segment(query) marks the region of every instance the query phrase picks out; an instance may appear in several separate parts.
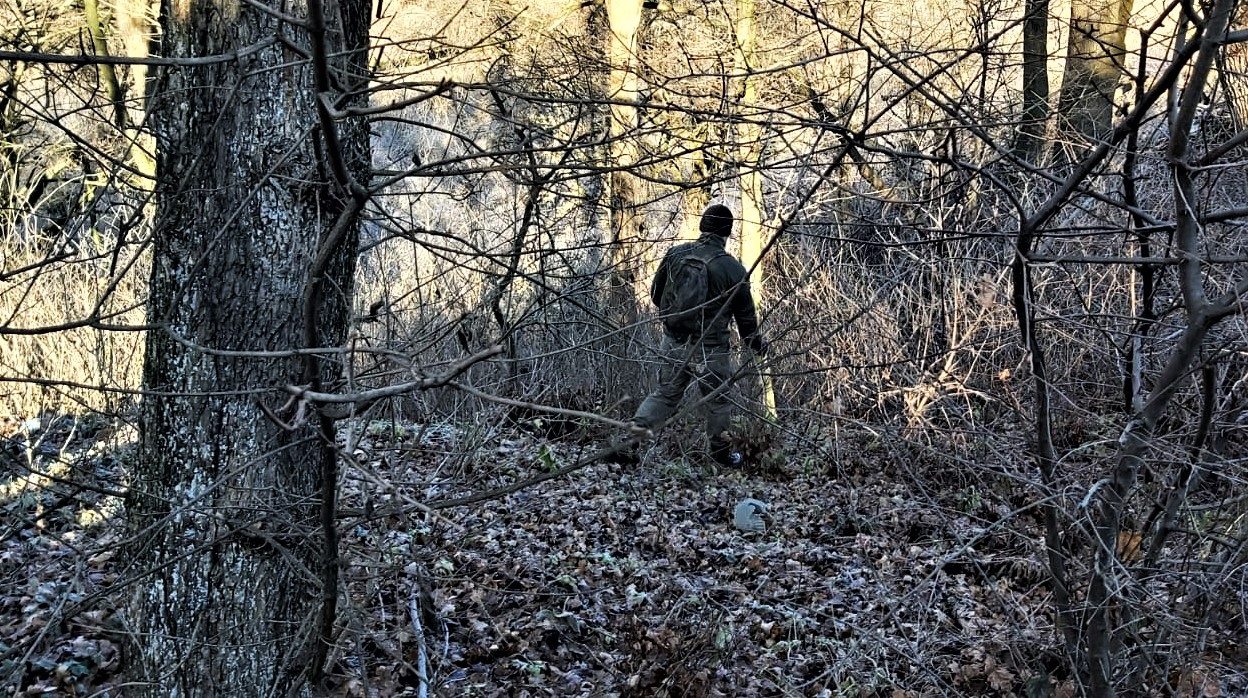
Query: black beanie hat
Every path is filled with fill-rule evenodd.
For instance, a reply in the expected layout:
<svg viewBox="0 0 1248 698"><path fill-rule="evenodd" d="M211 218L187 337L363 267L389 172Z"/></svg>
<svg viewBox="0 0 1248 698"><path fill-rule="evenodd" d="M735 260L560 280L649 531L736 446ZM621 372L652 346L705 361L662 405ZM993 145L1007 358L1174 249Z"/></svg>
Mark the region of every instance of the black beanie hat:
<svg viewBox="0 0 1248 698"><path fill-rule="evenodd" d="M699 230L704 233L713 233L725 238L731 235L734 219L731 210L721 204L714 204L707 207L702 214Z"/></svg>

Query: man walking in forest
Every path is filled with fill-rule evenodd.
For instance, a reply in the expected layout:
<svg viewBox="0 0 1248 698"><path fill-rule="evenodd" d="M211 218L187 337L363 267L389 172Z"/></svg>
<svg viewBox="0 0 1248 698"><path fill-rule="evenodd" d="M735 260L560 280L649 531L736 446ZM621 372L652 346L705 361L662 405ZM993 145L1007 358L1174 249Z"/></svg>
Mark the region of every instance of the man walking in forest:
<svg viewBox="0 0 1248 698"><path fill-rule="evenodd" d="M741 263L725 251L725 243L731 234L734 220L732 212L723 204L713 204L703 211L699 227L701 235L696 241L674 246L664 257L652 282L651 299L660 311L664 329L660 351L659 387L642 402L633 418L633 424L640 429L648 430L660 427L675 413L689 383L695 380L706 400L708 437L712 458L722 465L740 465L743 455L732 449L729 432L731 409L728 391L733 373L730 351L729 323L735 321L739 335L758 357L766 354L766 345L759 332L755 304L751 294L747 272Z"/></svg>

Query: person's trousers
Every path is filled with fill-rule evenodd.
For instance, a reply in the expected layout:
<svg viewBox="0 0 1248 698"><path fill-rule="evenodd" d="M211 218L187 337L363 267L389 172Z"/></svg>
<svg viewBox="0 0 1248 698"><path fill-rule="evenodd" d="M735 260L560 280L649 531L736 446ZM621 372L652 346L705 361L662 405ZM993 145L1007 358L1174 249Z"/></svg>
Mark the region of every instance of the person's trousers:
<svg viewBox="0 0 1248 698"><path fill-rule="evenodd" d="M639 406L633 421L640 426L651 429L660 427L676 412L689 384L696 381L702 395L705 399L706 429L712 447L726 443L732 408L729 391L733 371L729 348L724 345L708 345L695 341L682 342L665 334L659 349L658 387Z"/></svg>

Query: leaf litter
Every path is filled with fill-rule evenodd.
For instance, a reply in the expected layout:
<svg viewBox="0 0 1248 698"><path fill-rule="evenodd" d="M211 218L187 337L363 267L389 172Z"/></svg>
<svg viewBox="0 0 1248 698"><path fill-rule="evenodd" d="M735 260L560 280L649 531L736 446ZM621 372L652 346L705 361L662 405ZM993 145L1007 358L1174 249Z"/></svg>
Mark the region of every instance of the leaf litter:
<svg viewBox="0 0 1248 698"><path fill-rule="evenodd" d="M912 488L868 467L845 468L803 459L801 465L725 471L657 444L637 464L597 463L569 476L474 506L430 513L407 509L402 515L358 522L345 539L352 612L375 621L344 642L344 655L362 655L343 666L394 663L363 678L343 672L342 692L355 695L418 695L417 657L425 656L433 693L441 695L832 696L1024 695L1024 684L1045 669L1035 658L1054 650L1047 594L1037 569L1038 536L1005 536L975 516L919 496ZM407 498L436 501L504 485L573 460L585 445L511 433L461 463L460 477L428 478L443 453L437 447L412 447L403 461L388 461L392 482L408 482ZM772 503L772 521L762 534L741 533L731 525L733 506L747 495ZM368 488L363 477L344 491L345 500L373 499L375 511L404 498L403 487ZM387 445L372 440L357 455L385 452ZM402 608L420 606L419 632Z"/></svg>
<svg viewBox="0 0 1248 698"><path fill-rule="evenodd" d="M341 481L343 582L339 639L327 695L418 696L424 676L431 695L464 696L1028 696L1071 696L1071 682L1049 678L1059 661L1036 521L1009 496L954 483L934 494L885 460L877 433L840 429L837 453L857 453L858 462L776 451L760 464L728 472L677 451L679 443L697 443L694 433L668 433L636 463L598 463L564 477L471 506L429 512L419 506L494 488L553 470L602 445L582 433L554 440L501 423L483 426L366 423L344 428L351 457ZM4 527L0 535L0 684L6 695L123 695L117 569L124 459L133 430L63 418L6 426L3 436ZM763 533L741 533L731 523L732 508L743 496L769 501L771 520ZM1203 669L1180 677L1195 695L1216 698L1222 683ZM1010 453L1000 443L986 452Z"/></svg>

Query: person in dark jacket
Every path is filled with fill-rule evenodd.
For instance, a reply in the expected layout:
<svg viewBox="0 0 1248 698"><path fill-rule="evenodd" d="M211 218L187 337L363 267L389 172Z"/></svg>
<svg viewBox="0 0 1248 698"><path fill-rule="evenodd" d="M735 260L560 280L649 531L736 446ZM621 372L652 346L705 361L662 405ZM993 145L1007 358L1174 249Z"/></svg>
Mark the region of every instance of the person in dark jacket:
<svg viewBox="0 0 1248 698"><path fill-rule="evenodd" d="M742 264L723 249L731 234L734 220L732 212L723 204L713 204L703 211L699 226L701 234L696 241L675 246L665 255L652 282L651 299L657 307L661 305L672 268L688 255L697 255L706 260L707 299L694 331L681 331L665 321L660 353L659 386L640 405L633 419L634 426L641 430L658 429L675 413L690 382L696 380L706 403L707 432L712 458L724 465L740 465L742 455L731 448L729 429L731 410L728 388L732 375L730 324L735 321L739 335L758 357L766 354L766 345L759 331L757 314L746 271Z"/></svg>

